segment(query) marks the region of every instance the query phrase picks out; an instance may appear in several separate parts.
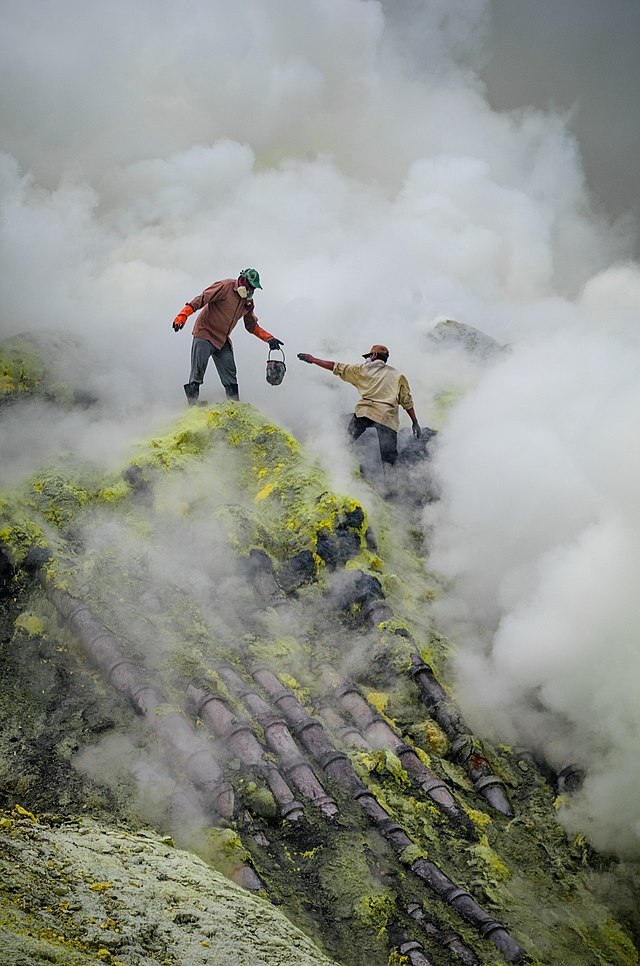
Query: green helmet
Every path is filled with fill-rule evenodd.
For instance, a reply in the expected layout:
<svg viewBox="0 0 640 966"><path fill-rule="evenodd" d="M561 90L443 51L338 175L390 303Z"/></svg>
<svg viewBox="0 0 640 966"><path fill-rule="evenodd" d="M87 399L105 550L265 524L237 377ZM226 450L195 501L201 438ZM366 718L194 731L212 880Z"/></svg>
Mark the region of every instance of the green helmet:
<svg viewBox="0 0 640 966"><path fill-rule="evenodd" d="M251 288L256 289L261 289L260 278L258 271L253 268L246 268L239 273L245 278Z"/></svg>

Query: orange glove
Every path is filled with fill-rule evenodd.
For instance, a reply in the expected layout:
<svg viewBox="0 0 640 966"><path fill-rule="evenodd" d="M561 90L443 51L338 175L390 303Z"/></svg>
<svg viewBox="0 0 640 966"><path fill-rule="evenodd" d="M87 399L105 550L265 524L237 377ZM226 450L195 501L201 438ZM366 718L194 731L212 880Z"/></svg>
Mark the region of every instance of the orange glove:
<svg viewBox="0 0 640 966"><path fill-rule="evenodd" d="M188 317L195 311L189 304L185 304L183 309L176 317L172 325L175 332L180 331L184 326Z"/></svg>

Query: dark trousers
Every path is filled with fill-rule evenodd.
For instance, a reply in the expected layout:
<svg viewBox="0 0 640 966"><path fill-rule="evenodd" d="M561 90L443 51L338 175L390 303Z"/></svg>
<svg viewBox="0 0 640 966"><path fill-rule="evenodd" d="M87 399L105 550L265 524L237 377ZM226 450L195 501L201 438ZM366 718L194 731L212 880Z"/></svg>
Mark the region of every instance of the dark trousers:
<svg viewBox="0 0 640 966"><path fill-rule="evenodd" d="M212 358L216 367L218 375L227 395L237 394L238 390L237 374L233 349L228 339L219 350L207 340L194 337L191 352L191 363L190 382L199 384L203 382L209 359Z"/></svg>
<svg viewBox="0 0 640 966"><path fill-rule="evenodd" d="M349 435L355 440L359 438L368 428L372 427L376 429L378 437L381 459L384 464L394 465L397 458L397 433L395 430L376 422L368 417L359 417L354 414L351 418L348 427Z"/></svg>

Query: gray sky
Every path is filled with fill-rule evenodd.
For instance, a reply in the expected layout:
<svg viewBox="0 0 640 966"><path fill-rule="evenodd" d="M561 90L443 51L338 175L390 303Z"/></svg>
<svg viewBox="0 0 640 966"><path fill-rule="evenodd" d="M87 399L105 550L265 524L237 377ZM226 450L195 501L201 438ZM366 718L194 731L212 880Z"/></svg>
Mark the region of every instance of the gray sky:
<svg viewBox="0 0 640 966"><path fill-rule="evenodd" d="M487 64L481 72L490 104L497 110L508 110L536 106L544 109L551 107L570 112L569 127L579 140L589 186L596 202L605 206L612 216L617 217L631 211L637 216L640 212L639 188L640 132L640 4L637 0L491 0L491 21Z"/></svg>

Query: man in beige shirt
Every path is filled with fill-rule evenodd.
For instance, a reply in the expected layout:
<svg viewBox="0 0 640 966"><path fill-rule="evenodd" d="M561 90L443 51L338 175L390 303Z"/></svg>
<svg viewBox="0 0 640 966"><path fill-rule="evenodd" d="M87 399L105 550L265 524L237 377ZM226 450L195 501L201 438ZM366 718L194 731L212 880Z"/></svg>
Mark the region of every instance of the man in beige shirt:
<svg viewBox="0 0 640 966"><path fill-rule="evenodd" d="M361 364L348 364L319 359L307 353L299 353L298 358L303 361L330 370L336 375L357 388L361 396L348 427L348 432L355 441L370 427L377 430L382 464L393 466L397 458L397 435L399 427L399 405L405 410L411 419L414 436L420 438L421 430L414 410L412 397L406 377L387 364L389 350L385 345L375 344L363 357L366 361Z"/></svg>

